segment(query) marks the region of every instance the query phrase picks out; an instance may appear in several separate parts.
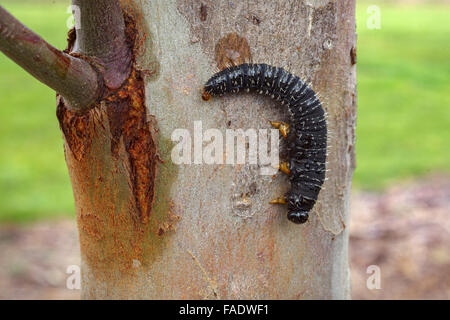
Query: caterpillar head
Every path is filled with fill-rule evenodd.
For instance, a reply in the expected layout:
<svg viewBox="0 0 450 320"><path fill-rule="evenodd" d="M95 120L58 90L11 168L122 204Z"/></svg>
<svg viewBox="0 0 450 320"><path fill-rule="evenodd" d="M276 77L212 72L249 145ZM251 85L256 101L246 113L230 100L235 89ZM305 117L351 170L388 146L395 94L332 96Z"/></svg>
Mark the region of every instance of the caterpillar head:
<svg viewBox="0 0 450 320"><path fill-rule="evenodd" d="M203 100L206 101L210 100L211 96L213 95L217 95L218 86L217 85L217 78L218 77L214 76L212 78L208 80L208 81L205 85L203 90L202 97Z"/></svg>
<svg viewBox="0 0 450 320"><path fill-rule="evenodd" d="M228 89L230 89L228 85L229 80L229 76L227 74L223 74L223 70L222 72L214 76L208 80L204 86L203 97L204 101L206 97L208 100L210 96L220 96L227 92L232 92Z"/></svg>
<svg viewBox="0 0 450 320"><path fill-rule="evenodd" d="M204 90L202 94L202 99L205 101L209 101L211 99L211 95L208 91Z"/></svg>
<svg viewBox="0 0 450 320"><path fill-rule="evenodd" d="M309 215L307 211L292 211L288 213L288 220L289 220L294 223L298 224L302 224L308 221Z"/></svg>
<svg viewBox="0 0 450 320"><path fill-rule="evenodd" d="M214 92L216 84L216 77L212 77L205 85L203 89L202 95L202 99L205 101L209 101L210 100L212 95L214 95Z"/></svg>

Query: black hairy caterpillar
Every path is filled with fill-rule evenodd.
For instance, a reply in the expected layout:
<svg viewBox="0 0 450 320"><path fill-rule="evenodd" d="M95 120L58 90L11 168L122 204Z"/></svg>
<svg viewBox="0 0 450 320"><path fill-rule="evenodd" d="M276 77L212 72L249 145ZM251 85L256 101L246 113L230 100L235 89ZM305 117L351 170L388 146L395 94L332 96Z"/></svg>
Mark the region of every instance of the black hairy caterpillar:
<svg viewBox="0 0 450 320"><path fill-rule="evenodd" d="M314 207L325 179L326 167L327 127L325 113L315 92L304 82L298 77L281 68L270 66L266 64L243 64L227 68L213 75L206 83L202 97L206 102L212 96L220 96L226 93L235 93L243 89L269 95L274 99L287 105L290 115L291 125L280 122L272 122L272 125L279 129L287 141L288 162L280 164L280 170L290 175L291 189L282 197L270 203L288 204L288 219L293 222L299 224L305 223L308 219L310 210Z"/></svg>

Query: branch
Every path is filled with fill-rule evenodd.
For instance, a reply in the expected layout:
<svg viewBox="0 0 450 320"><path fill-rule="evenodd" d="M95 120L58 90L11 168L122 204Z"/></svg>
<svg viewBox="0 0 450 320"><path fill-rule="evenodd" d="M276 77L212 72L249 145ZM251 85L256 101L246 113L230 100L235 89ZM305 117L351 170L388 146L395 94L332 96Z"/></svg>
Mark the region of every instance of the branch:
<svg viewBox="0 0 450 320"><path fill-rule="evenodd" d="M118 89L130 73L132 60L132 54L131 49L127 41L125 31L125 22L119 0L72 0L73 5L79 8L79 16L76 22L77 40L75 46L74 51L86 56L94 58L104 67L104 79L106 86L110 89Z"/></svg>
<svg viewBox="0 0 450 320"><path fill-rule="evenodd" d="M92 105L97 99L102 91L97 73L88 62L71 56L62 52L49 44L36 34L27 28L0 6L0 50L37 79L56 91L63 96L68 104L75 110L82 110Z"/></svg>

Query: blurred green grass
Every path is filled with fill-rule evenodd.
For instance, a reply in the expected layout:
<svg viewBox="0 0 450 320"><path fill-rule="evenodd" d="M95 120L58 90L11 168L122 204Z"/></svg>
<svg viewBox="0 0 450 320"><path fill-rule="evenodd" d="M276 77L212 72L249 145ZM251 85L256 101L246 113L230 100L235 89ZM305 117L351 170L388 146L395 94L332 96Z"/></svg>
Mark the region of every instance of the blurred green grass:
<svg viewBox="0 0 450 320"><path fill-rule="evenodd" d="M357 135L357 167L354 178L355 188L380 189L400 180L420 176L432 171L450 171L450 129L450 38L449 7L434 5L406 6L381 5L381 30L369 30L366 25L368 2L358 2L357 8L358 34L358 112ZM55 114L55 93L38 82L0 53L0 221L20 222L68 216L73 216L73 198L63 153L62 140ZM66 39L67 3L47 1L38 5L32 2L3 1L2 5L28 26L58 48L64 48Z"/></svg>
<svg viewBox="0 0 450 320"><path fill-rule="evenodd" d="M358 109L357 132L357 167L354 178L355 188L381 189L399 180L424 175L430 172L449 172L450 166L450 26L450 6L425 4L426 5L380 5L381 13L381 30L367 28L367 7L373 3L359 1L357 6L358 58L357 70L358 86Z"/></svg>
<svg viewBox="0 0 450 320"><path fill-rule="evenodd" d="M0 52L0 194L0 221L12 221L16 222L67 216L73 216L73 197L67 170L65 165L62 139L56 117L55 93L33 78L7 58ZM41 35L52 44L61 49L65 47L67 35L66 22L69 16L66 12L69 3L22 3L15 1L2 1L2 5L26 25Z"/></svg>

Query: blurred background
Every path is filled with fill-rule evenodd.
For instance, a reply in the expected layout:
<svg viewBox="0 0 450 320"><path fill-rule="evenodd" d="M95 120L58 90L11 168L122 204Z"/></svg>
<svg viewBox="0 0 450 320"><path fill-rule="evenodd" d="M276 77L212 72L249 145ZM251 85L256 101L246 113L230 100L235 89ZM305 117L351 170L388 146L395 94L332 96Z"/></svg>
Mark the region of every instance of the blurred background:
<svg viewBox="0 0 450 320"><path fill-rule="evenodd" d="M357 168L354 176L350 233L350 258L353 299L450 299L450 23L450 0L431 1L421 0L358 1L356 10L358 39L357 56L358 98L357 145ZM80 264L72 192L63 154L62 139L55 114L55 94L30 76L0 53L0 299L79 299L79 291L66 289L67 266ZM1 4L25 24L61 50L65 46L70 16L67 0L2 0ZM381 271L381 288L367 287L367 280L372 274L374 265Z"/></svg>

